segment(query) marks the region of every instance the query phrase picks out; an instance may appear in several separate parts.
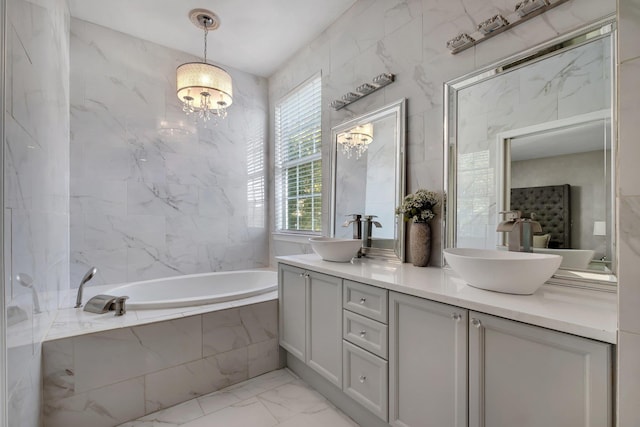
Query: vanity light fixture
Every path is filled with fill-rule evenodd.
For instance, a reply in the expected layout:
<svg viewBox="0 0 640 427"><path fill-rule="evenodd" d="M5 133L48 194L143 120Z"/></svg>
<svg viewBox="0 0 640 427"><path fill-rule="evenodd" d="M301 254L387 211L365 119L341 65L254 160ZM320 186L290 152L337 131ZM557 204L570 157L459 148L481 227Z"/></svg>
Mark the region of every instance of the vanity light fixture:
<svg viewBox="0 0 640 427"><path fill-rule="evenodd" d="M204 53L202 62L191 62L180 65L176 70L177 78L177 95L183 104L183 111L188 115L193 115L204 122L208 121L213 117L224 119L227 115L227 108L233 103L232 77L220 67L207 63L207 33L216 29L220 26L220 18L214 13L204 9L195 9L189 12L190 20L199 28L204 29Z"/></svg>
<svg viewBox="0 0 640 427"><path fill-rule="evenodd" d="M451 39L446 43L447 48L454 52L461 50L468 46L472 45L475 40L472 37L465 33L462 33Z"/></svg>
<svg viewBox="0 0 640 427"><path fill-rule="evenodd" d="M349 103L353 102L363 96L363 95L359 93L349 92L345 94L344 94L342 98L343 101L347 103Z"/></svg>
<svg viewBox="0 0 640 427"><path fill-rule="evenodd" d="M383 73L373 78L371 83L364 83L360 85L353 91L348 92L341 97L343 98L334 100L329 104L331 108L337 111L352 103L381 88L395 81L395 75L390 73Z"/></svg>
<svg viewBox="0 0 640 427"><path fill-rule="evenodd" d="M548 0L524 0L515 5L515 10L517 14L521 17L523 17L541 8L549 5Z"/></svg>
<svg viewBox="0 0 640 427"><path fill-rule="evenodd" d="M450 50L452 54L456 54L490 38L497 35L569 1L570 0L521 0L515 7L513 12L507 15L498 14L480 23L472 33L462 33L446 42L446 47Z"/></svg>
<svg viewBox="0 0 640 427"><path fill-rule="evenodd" d="M480 23L477 27L478 31L485 35L497 30L508 25L508 22L502 15L498 14Z"/></svg>
<svg viewBox="0 0 640 427"><path fill-rule="evenodd" d="M342 153L350 159L355 152L356 159L358 159L367 151L368 147L373 141L373 123L368 123L363 125L359 125L352 129L337 136L337 141L340 146Z"/></svg>

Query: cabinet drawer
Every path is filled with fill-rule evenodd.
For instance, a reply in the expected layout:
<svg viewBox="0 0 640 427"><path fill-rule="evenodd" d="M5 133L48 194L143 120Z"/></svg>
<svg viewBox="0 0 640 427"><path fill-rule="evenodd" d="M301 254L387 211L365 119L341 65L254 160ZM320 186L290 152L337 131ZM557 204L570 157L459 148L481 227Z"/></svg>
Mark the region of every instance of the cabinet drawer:
<svg viewBox="0 0 640 427"><path fill-rule="evenodd" d="M343 391L352 398L386 422L388 419L388 362L343 340Z"/></svg>
<svg viewBox="0 0 640 427"><path fill-rule="evenodd" d="M343 338L348 341L369 351L384 359L388 359L388 326L347 310L343 310Z"/></svg>
<svg viewBox="0 0 640 427"><path fill-rule="evenodd" d="M346 309L386 324L388 322L387 307L387 290L378 288L372 286L346 280L344 280L343 297L343 307Z"/></svg>

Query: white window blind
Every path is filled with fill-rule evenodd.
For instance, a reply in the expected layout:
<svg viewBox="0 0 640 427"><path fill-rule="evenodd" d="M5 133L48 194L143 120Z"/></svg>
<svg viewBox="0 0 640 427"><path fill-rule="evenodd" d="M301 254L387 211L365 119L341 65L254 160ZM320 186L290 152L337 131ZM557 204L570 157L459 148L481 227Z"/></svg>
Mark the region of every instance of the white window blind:
<svg viewBox="0 0 640 427"><path fill-rule="evenodd" d="M322 186L321 133L321 77L318 75L297 88L278 103L275 109L275 206L276 230L288 232L321 232Z"/></svg>

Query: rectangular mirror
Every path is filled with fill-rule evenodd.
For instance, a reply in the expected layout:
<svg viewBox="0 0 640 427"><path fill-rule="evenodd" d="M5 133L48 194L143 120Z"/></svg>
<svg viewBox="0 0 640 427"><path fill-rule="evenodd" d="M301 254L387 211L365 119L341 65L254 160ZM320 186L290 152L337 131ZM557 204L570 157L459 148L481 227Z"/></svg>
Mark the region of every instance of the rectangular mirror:
<svg viewBox="0 0 640 427"><path fill-rule="evenodd" d="M448 204L446 226L446 247L505 249L507 233L496 233L497 224L503 219L499 212L515 210L534 215L543 230L534 237L533 251L563 255L563 263L553 279L558 282L607 289L615 284L614 162L612 126L613 109L614 23L607 21L576 32L472 74L446 84L446 135Z"/></svg>
<svg viewBox="0 0 640 427"><path fill-rule="evenodd" d="M354 237L353 215L361 215L361 236L363 240L363 253L368 257L404 261L404 222L395 216L395 207L400 204L405 194L405 161L404 156L405 144L406 100L402 99L391 104L342 123L332 129L332 140L331 163L332 169L331 220L331 237L350 238Z"/></svg>

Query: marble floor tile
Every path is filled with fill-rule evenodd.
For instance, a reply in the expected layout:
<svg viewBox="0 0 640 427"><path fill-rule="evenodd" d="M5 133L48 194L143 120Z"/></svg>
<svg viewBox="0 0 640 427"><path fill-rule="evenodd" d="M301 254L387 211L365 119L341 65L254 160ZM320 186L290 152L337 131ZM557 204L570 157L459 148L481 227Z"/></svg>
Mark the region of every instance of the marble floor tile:
<svg viewBox="0 0 640 427"><path fill-rule="evenodd" d="M145 416L135 421L124 423L119 427L178 427L185 423L201 417L205 414L200 404L195 398L191 400L157 412Z"/></svg>
<svg viewBox="0 0 640 427"><path fill-rule="evenodd" d="M247 399L258 395L281 385L294 381L296 378L289 370L284 369L282 370L274 371L235 385L227 388L225 390L237 396L241 400Z"/></svg>
<svg viewBox="0 0 640 427"><path fill-rule="evenodd" d="M356 423L332 405L322 396L285 368L259 376L236 385L145 416L137 420L122 424L118 427L209 427L214 426L237 427L278 427L283 426L294 427L360 427Z"/></svg>
<svg viewBox="0 0 640 427"><path fill-rule="evenodd" d="M263 404L280 423L299 414L314 414L323 411L329 407L327 400L316 391L308 387L302 380L297 380L291 383L286 384L258 395L258 398Z"/></svg>

